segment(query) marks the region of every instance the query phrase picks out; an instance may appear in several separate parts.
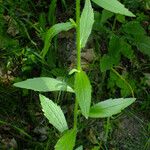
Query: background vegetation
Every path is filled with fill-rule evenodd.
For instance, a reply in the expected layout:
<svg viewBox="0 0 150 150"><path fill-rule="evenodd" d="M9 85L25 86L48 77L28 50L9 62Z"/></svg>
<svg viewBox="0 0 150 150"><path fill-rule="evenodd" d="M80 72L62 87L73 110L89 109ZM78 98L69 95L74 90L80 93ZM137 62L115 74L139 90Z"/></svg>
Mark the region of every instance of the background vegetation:
<svg viewBox="0 0 150 150"><path fill-rule="evenodd" d="M62 78L72 84L73 78L67 75L69 71L76 66L75 59L75 32L73 28L71 31L61 33L53 39L49 50L44 59L40 56L44 46L45 35L46 31L53 25L60 22L65 22L70 18L75 19L75 9L74 11L75 2L70 0L53 1L29 0L5 0L7 1L0 0L0 149L53 149L59 136L56 130L50 125L42 113L38 98L38 93L13 87L12 84L32 77L45 76L57 78ZM88 74L92 82L93 89L92 93L94 104L100 100L111 98L135 96L137 100L131 107L120 114L112 118L109 125L106 119L100 120L87 120L82 117L79 118L79 132L83 133L78 136L77 146L84 145L85 149L91 149L101 143L101 149L116 150L137 150L150 149L150 124L149 120L150 112L150 39L150 4L149 0L122 0L120 1L136 15L135 19L120 15L116 15L108 11L101 9L93 4L94 10L94 17L95 21L92 33L88 40L88 44L82 53L82 64L84 69ZM73 107L72 96L67 93L47 93L46 96L54 97L56 101L60 103L64 111L68 121L72 124L72 112ZM107 143L106 140L106 129L109 129ZM84 2L81 2L81 8L83 8Z"/></svg>

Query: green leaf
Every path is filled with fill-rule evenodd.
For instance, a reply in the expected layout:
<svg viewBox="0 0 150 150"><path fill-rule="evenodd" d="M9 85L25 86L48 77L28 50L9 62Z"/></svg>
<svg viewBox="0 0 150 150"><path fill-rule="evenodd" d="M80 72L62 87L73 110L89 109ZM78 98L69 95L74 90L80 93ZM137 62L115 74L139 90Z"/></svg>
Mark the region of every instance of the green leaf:
<svg viewBox="0 0 150 150"><path fill-rule="evenodd" d="M145 9L150 10L150 1L149 0L145 0Z"/></svg>
<svg viewBox="0 0 150 150"><path fill-rule="evenodd" d="M48 119L50 124L51 124L61 132L62 132L68 129L68 126L64 115L60 107L51 100L42 95L39 95L42 107L42 109L46 118Z"/></svg>
<svg viewBox="0 0 150 150"><path fill-rule="evenodd" d="M95 147L91 149L93 150L100 150L100 146L94 146Z"/></svg>
<svg viewBox="0 0 150 150"><path fill-rule="evenodd" d="M77 72L75 78L75 92L77 100L81 109L82 114L87 118L88 118L89 114L90 107L91 103L91 85L89 80L88 77L84 71L79 71L81 72Z"/></svg>
<svg viewBox="0 0 150 150"><path fill-rule="evenodd" d="M118 14L116 16L116 20L120 22L121 23L125 23L125 16Z"/></svg>
<svg viewBox="0 0 150 150"><path fill-rule="evenodd" d="M56 14L55 16L56 12L57 0L52 0L49 6L48 14L47 18L50 25L54 25L54 24L56 20Z"/></svg>
<svg viewBox="0 0 150 150"><path fill-rule="evenodd" d="M141 36L135 39L135 41L136 45L140 51L144 54L148 55L150 58L150 37L146 36Z"/></svg>
<svg viewBox="0 0 150 150"><path fill-rule="evenodd" d="M71 71L70 69L69 75L71 75L79 71L76 69L72 69Z"/></svg>
<svg viewBox="0 0 150 150"><path fill-rule="evenodd" d="M99 21L103 24L107 22L106 21L114 15L113 13L104 9L102 12L101 21Z"/></svg>
<svg viewBox="0 0 150 150"><path fill-rule="evenodd" d="M117 99L109 99L102 102L100 102L91 107L90 111L90 115L89 116L93 118L98 118L111 117L111 116L121 112L121 110L122 110L132 104L136 99L134 98L121 98Z"/></svg>
<svg viewBox="0 0 150 150"><path fill-rule="evenodd" d="M145 35L146 35L146 33L144 29L139 22L135 21L131 21L129 22L124 25L123 25L122 29L124 33L125 32L127 34L129 34L135 37L139 37Z"/></svg>
<svg viewBox="0 0 150 150"><path fill-rule="evenodd" d="M80 146L74 150L83 150L83 146L82 145Z"/></svg>
<svg viewBox="0 0 150 150"><path fill-rule="evenodd" d="M126 97L130 95L131 93L131 91L128 85L127 84L126 85L124 81L117 76L116 84L118 88L119 86L121 94L122 97ZM124 75L123 78L125 79ZM129 79L128 78L128 80L129 80ZM131 82L130 83L131 85Z"/></svg>
<svg viewBox="0 0 150 150"><path fill-rule="evenodd" d="M80 24L80 40L81 48L85 47L87 41L90 34L92 30L92 28L94 21L94 14L91 4L90 0L86 0L85 3L85 5L83 11L81 15Z"/></svg>
<svg viewBox="0 0 150 150"><path fill-rule="evenodd" d="M114 63L113 62L112 56L111 58L109 55L105 55L101 58L100 62L100 66L101 72L104 72L112 68Z"/></svg>
<svg viewBox="0 0 150 150"><path fill-rule="evenodd" d="M63 5L66 10L67 10L68 7L67 6L66 0L61 0L62 4L62 7Z"/></svg>
<svg viewBox="0 0 150 150"><path fill-rule="evenodd" d="M117 59L120 52L121 46L121 41L119 37L117 35L113 34L112 34L110 38L109 45L109 55L113 57L115 58L113 59Z"/></svg>
<svg viewBox="0 0 150 150"><path fill-rule="evenodd" d="M143 28L139 22L135 21L130 21L132 22L129 22L122 27L122 31L132 36L132 41L134 41L133 44L137 46L140 51L144 54L148 55L150 58L150 37L146 36L146 32L144 28Z"/></svg>
<svg viewBox="0 0 150 150"><path fill-rule="evenodd" d="M110 76L108 81L108 85L107 86L109 88L113 89L114 92L116 91L114 89L115 89L115 86L119 87L119 90L120 90L121 94L122 97L126 97L129 96L131 94L131 90L127 84L127 83L130 84L131 87L134 89L136 88L134 87L134 81L132 79L129 78L129 76L127 75L127 73L124 73L124 74L120 75L123 79L125 79L125 81L123 80L120 77L119 78L117 74L112 71L110 71ZM126 81L127 78L129 82ZM127 82L126 84L125 81ZM134 87L134 88L133 88Z"/></svg>
<svg viewBox="0 0 150 150"><path fill-rule="evenodd" d="M109 50L107 55L104 55L100 61L100 67L102 72L106 71L107 70L111 69L111 67L115 66L113 65L118 65L120 61L120 55L121 45L121 41L118 36L117 36L113 34L110 39L109 44Z"/></svg>
<svg viewBox="0 0 150 150"><path fill-rule="evenodd" d="M126 8L124 7L125 6L118 1L116 0L92 0L92 1L101 7L105 9L114 13L121 14L126 16L135 17L135 15Z"/></svg>
<svg viewBox="0 0 150 150"><path fill-rule="evenodd" d="M41 12L43 13L40 13L39 20L39 24L42 29L45 30L46 22L46 16L45 12Z"/></svg>
<svg viewBox="0 0 150 150"><path fill-rule="evenodd" d="M131 45L130 45L127 43L122 39L121 42L121 46L122 44L121 49L121 54L129 59L132 59L134 55Z"/></svg>
<svg viewBox="0 0 150 150"><path fill-rule="evenodd" d="M67 22L65 23L59 23L52 26L46 33L44 43L44 47L41 53L42 57L44 58L48 51L50 46L51 46L51 42L53 37L57 35L59 33L63 31L67 31L73 28L74 26L71 22Z"/></svg>
<svg viewBox="0 0 150 150"><path fill-rule="evenodd" d="M146 79L146 83L150 86L150 73L144 73Z"/></svg>
<svg viewBox="0 0 150 150"><path fill-rule="evenodd" d="M55 150L73 150L73 149L75 145L77 131L75 129L71 129L71 130L66 131L66 133L64 133L64 134L58 141L55 146Z"/></svg>
<svg viewBox="0 0 150 150"><path fill-rule="evenodd" d="M66 83L53 78L45 77L40 77L38 78L28 79L24 81L20 82L14 84L14 86L21 88L29 89L31 90L43 92L56 91L63 91L74 92L72 88L67 85Z"/></svg>

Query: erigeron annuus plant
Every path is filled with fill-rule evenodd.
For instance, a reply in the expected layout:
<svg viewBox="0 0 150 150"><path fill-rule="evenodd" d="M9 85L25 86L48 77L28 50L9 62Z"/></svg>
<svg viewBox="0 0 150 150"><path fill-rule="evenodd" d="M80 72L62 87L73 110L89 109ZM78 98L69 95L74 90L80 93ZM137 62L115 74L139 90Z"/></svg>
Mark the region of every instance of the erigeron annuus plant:
<svg viewBox="0 0 150 150"><path fill-rule="evenodd" d="M60 132L62 136L58 141L55 146L55 150L72 150L75 146L76 138L78 131L78 111L80 110L82 114L86 119L91 118L101 118L110 117L118 113L125 108L134 102L136 98L129 98L109 99L98 103L91 106L91 98L92 88L88 77L85 71L83 71L81 64L81 51L85 46L87 42L89 36L91 32L94 21L94 14L92 6L90 0L85 0L85 4L82 12L80 17L80 0L76 0L76 21L70 20L70 22L57 24L51 27L46 33L44 47L41 53L42 58L44 59L49 49L51 42L52 38L57 34L62 31L67 31L72 28L76 28L76 41L77 63L77 68L72 70L71 70L70 74L75 74L75 79L73 88L68 85L62 81L52 78L46 77L42 77L30 79L14 84L17 87L29 89L36 91L42 92L61 91L71 92L69 93L75 94L74 115L74 120L73 127L69 130L66 119L62 110L59 105L58 105L51 100L41 94L39 96L44 114L51 124ZM128 10L119 2L116 0L92 0L93 2L107 10L124 15L133 17L134 15Z"/></svg>

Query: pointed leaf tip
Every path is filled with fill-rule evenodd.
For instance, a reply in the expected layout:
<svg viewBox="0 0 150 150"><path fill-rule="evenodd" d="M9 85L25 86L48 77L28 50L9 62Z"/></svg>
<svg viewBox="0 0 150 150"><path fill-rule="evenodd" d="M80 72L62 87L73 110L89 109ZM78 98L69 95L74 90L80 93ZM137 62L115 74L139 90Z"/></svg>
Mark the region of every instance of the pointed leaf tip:
<svg viewBox="0 0 150 150"><path fill-rule="evenodd" d="M77 132L76 129L73 129L66 131L63 136L59 139L55 146L55 150L73 150L74 146L75 146L76 136Z"/></svg>
<svg viewBox="0 0 150 150"><path fill-rule="evenodd" d="M28 79L27 80L20 82L14 84L14 86L18 87L32 90L37 91L43 92L56 91L63 91L74 92L72 88L66 84L66 83L56 79L47 77L40 77L36 78Z"/></svg>
<svg viewBox="0 0 150 150"><path fill-rule="evenodd" d="M88 118L89 114L90 107L91 103L91 90L92 88L89 80L88 77L84 71L79 71L81 72L77 72L75 78L75 92L77 100L81 109L82 114L87 118Z"/></svg>
<svg viewBox="0 0 150 150"><path fill-rule="evenodd" d="M92 1L101 7L105 9L114 13L120 14L131 17L135 17L135 15L130 11L126 8L124 8L126 7L117 0L92 0Z"/></svg>
<svg viewBox="0 0 150 150"><path fill-rule="evenodd" d="M39 95L42 107L42 109L46 118L47 118L50 124L51 124L61 132L63 132L68 129L68 126L64 115L63 112L60 107L51 100L40 94L41 95Z"/></svg>
<svg viewBox="0 0 150 150"><path fill-rule="evenodd" d="M98 103L91 107L90 111L90 115L88 115L92 118L100 118L111 117L111 116L121 112L124 109L133 103L136 99L134 98L120 98L116 99L109 99Z"/></svg>
<svg viewBox="0 0 150 150"><path fill-rule="evenodd" d="M86 0L85 3L85 5L82 12L80 22L80 38L81 48L85 47L85 46L90 35L92 30L92 28L94 21L94 15L93 8L92 8L90 0Z"/></svg>

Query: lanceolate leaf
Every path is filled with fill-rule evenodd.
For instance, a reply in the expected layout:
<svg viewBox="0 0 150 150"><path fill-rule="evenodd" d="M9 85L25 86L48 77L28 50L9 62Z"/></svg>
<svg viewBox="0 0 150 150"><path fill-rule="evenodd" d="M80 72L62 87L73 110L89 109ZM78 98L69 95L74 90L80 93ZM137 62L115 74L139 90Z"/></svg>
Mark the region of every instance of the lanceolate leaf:
<svg viewBox="0 0 150 150"><path fill-rule="evenodd" d="M64 135L60 138L55 146L55 150L73 150L73 149L75 145L77 131L75 129L71 129L71 130L66 131L66 133L64 133Z"/></svg>
<svg viewBox="0 0 150 150"><path fill-rule="evenodd" d="M111 117L111 116L121 112L121 110L122 110L133 103L136 99L134 98L120 98L118 99L109 99L105 101L101 102L98 103L91 107L90 111L90 115L89 116L93 118L98 118Z"/></svg>
<svg viewBox="0 0 150 150"><path fill-rule="evenodd" d="M55 91L63 91L74 92L72 88L67 85L66 83L53 78L45 77L40 77L38 78L28 79L24 81L20 82L14 84L14 86L21 88L30 89L36 91L44 92Z"/></svg>
<svg viewBox="0 0 150 150"><path fill-rule="evenodd" d="M117 0L92 0L92 1L101 7L105 9L114 13L120 14L132 17L135 17L135 15L127 9L125 8L123 4L122 4Z"/></svg>
<svg viewBox="0 0 150 150"><path fill-rule="evenodd" d="M94 21L94 14L91 4L90 0L86 0L85 3L85 5L83 11L81 15L80 24L80 40L81 38L80 45L81 43L81 48L85 47L86 43L91 32Z"/></svg>
<svg viewBox="0 0 150 150"><path fill-rule="evenodd" d="M75 78L75 92L77 100L81 109L82 114L87 118L88 118L89 114L90 107L91 103L91 85L89 80L88 77L84 71L79 71L81 72L77 72Z"/></svg>
<svg viewBox="0 0 150 150"><path fill-rule="evenodd" d="M68 129L68 126L64 115L60 107L51 100L42 95L39 95L42 107L42 109L44 113L44 114L49 121L49 123L50 123L61 132L62 132Z"/></svg>
<svg viewBox="0 0 150 150"><path fill-rule="evenodd" d="M59 33L63 31L67 31L73 28L74 26L71 22L67 22L65 23L59 23L54 25L47 31L45 36L44 47L41 53L42 57L44 58L48 51L50 46L51 46L51 42L52 38L58 34Z"/></svg>

